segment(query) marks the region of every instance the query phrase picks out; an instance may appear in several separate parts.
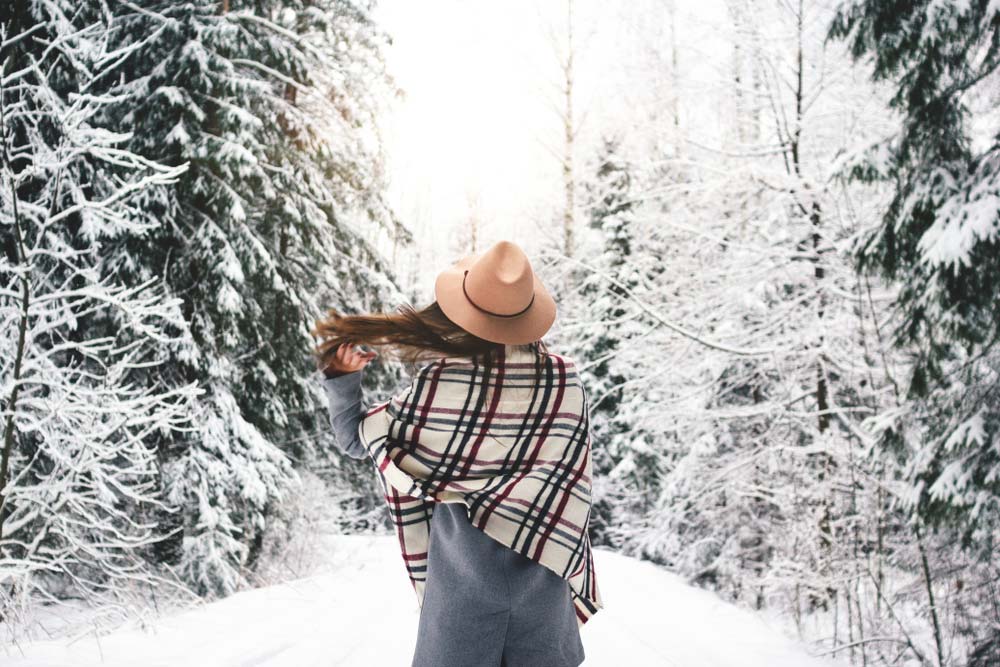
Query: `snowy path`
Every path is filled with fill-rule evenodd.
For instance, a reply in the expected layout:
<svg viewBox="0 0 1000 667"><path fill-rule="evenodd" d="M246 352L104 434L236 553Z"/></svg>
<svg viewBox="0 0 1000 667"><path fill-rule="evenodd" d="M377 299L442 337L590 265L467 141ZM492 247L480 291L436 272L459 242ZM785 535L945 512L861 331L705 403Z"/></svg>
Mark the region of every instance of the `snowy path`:
<svg viewBox="0 0 1000 667"><path fill-rule="evenodd" d="M67 646L60 642L41 642L22 647L24 655L9 645L0 652L0 665L15 667L57 667L101 665L159 667L217 667L408 666L415 639L418 609L392 536L330 536L331 574L323 574L282 585L243 592L221 601L160 620L154 633L122 629L97 641L92 636ZM723 602L713 594L686 586L679 578L654 565L595 548L595 563L606 607L581 629L589 667L616 665L670 667L827 667L841 664L809 658L803 650L753 614Z"/></svg>

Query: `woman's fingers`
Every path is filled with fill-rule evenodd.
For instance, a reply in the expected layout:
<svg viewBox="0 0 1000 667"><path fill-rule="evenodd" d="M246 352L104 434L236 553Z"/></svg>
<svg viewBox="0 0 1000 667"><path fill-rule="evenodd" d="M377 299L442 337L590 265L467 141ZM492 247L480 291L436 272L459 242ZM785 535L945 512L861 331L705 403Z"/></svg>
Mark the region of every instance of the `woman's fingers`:
<svg viewBox="0 0 1000 667"><path fill-rule="evenodd" d="M345 362L349 369L355 370L357 369L359 360L359 351L355 345L348 343L346 349Z"/></svg>
<svg viewBox="0 0 1000 667"><path fill-rule="evenodd" d="M378 355L373 351L363 351L350 342L346 342L339 345L334 356L335 363L331 364L339 370L346 371L352 371L360 369Z"/></svg>
<svg viewBox="0 0 1000 667"><path fill-rule="evenodd" d="M331 364L337 372L344 370L347 364L348 350L348 343L343 343L338 346L334 355L334 358Z"/></svg>

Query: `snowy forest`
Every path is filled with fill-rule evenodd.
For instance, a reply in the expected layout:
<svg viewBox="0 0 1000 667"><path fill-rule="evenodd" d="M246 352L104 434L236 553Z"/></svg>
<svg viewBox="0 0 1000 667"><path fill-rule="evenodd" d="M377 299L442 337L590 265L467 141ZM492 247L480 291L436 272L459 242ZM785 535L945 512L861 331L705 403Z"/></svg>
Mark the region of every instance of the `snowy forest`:
<svg viewBox="0 0 1000 667"><path fill-rule="evenodd" d="M590 399L594 470L593 547L650 564L778 625L822 665L996 667L1000 660L1000 4L997 0L634 0L518 0L523 31L496 41L497 61L540 73L547 85L524 94L548 114L531 132L545 151L513 162L533 184L516 205L469 195L455 216L421 198L427 178L445 182L463 170L435 173L429 165L461 140L409 125L429 146L406 172L386 128L410 92L393 70L394 26L430 35L463 33L465 13L496 11L481 3L338 0L9 0L0 6L0 587L0 661L29 656L32 642L102 637L129 622L150 628L161 615L307 576L325 556L322 535L388 536L390 523L370 461L349 459L335 448L315 362L313 325L325 312L374 313L431 301L425 282L452 260L508 237L523 245L560 306L547 346L577 361ZM369 369L364 393L382 398L406 383L412 368L381 360ZM465 119L472 134L490 135L486 120ZM542 46L514 57L528 34ZM488 163L475 182L501 177ZM447 117L446 101L433 97L430 108Z"/></svg>

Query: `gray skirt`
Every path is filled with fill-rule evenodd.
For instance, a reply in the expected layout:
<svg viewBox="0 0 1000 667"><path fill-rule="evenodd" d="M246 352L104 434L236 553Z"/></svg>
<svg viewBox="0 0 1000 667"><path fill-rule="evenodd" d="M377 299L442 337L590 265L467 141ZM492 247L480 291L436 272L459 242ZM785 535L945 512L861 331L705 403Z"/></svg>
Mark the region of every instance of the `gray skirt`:
<svg viewBox="0 0 1000 667"><path fill-rule="evenodd" d="M427 573L412 667L576 667L582 663L585 656L568 582L551 570L505 546L471 524L464 503L437 503L431 521Z"/></svg>

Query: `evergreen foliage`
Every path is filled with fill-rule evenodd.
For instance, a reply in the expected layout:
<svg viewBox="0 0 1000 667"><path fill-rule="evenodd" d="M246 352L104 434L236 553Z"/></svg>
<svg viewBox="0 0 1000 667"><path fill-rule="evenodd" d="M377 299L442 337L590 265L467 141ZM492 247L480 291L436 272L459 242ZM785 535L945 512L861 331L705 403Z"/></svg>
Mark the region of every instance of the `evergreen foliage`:
<svg viewBox="0 0 1000 667"><path fill-rule="evenodd" d="M157 224L140 213L146 190L170 186L186 168L163 166L126 150L127 137L97 126L93 120L113 101L97 87L112 62L127 56L130 49L112 40L103 4L82 8L61 0L15 3L0 12L0 122L2 129L0 193L0 392L3 407L0 479L0 615L10 628L25 619L35 598L76 599L119 606L131 587L164 583L142 555L157 537L152 515L165 506L156 486L160 469L150 440L177 437L188 428L197 393L193 384L136 383L136 376L155 373L165 360L164 348L188 348L179 301L153 279L132 282L123 272L102 269L106 251L124 236L149 234Z"/></svg>
<svg viewBox="0 0 1000 667"><path fill-rule="evenodd" d="M622 349L640 336L641 326L630 303L643 281L643 270L638 266L635 191L635 166L630 163L619 138L603 137L597 154L594 174L585 184L588 202L587 215L588 228L593 231L595 254L587 258L587 268L575 270L580 302L577 308L583 321L601 323L575 344L574 354L580 359L581 375L592 399L590 411L593 436L595 477L599 479L591 522L595 543L620 546L623 538L618 532L622 521L648 512L656 495L662 471L648 437L634 425L632 406L642 398L628 387L630 372L620 364Z"/></svg>
<svg viewBox="0 0 1000 667"><path fill-rule="evenodd" d="M178 572L200 595L224 595L248 584L271 519L299 486L296 464L328 469L329 482L354 493L345 499L363 508L381 506L362 462L339 462L328 431L323 390L316 381L309 329L329 303L342 311L384 311L400 296L393 273L374 243L378 236L405 244L411 237L386 205L382 149L375 122L380 103L394 94L380 54L386 39L370 18L371 7L346 0L293 0L262 2L152 1L16 2L3 17L6 34L31 33L5 45L7 73L36 53L45 53L40 99L82 100L80 122L114 139L117 159L88 160L83 149L71 172L63 171L60 198L70 197L75 183L91 199L120 185L128 168L162 169L173 178L148 179L132 189L101 229L87 216L67 216L63 244L84 244L93 254L93 275L132 286L158 283L175 311L155 345L143 347L119 381L167 394L196 384L200 395L186 408L190 422L182 429L149 429L141 439L155 463L146 511L154 539L136 551ZM127 343L151 336L148 330L135 331L113 318L90 317L80 320L81 337L119 336ZM65 108L45 108L41 130L23 140L29 155L55 149ZM13 174L27 191L44 181L54 188L60 181L26 174L15 159ZM374 373L382 384L396 378ZM14 243L5 235L8 257Z"/></svg>
<svg viewBox="0 0 1000 667"><path fill-rule="evenodd" d="M971 121L973 105L983 100L996 106L1000 72L1000 9L995 2L980 0L958 3L922 1L901 3L853 0L842 4L830 28L829 37L846 40L855 59L870 61L872 80L889 82L894 92L888 104L900 114L899 125L888 138L872 145L844 167L852 178L866 183L887 181L895 191L881 223L857 248L860 268L879 272L899 284L897 342L915 351L908 390L912 410L883 426L883 443L907 461L908 505L921 517L936 523L952 518L965 522L967 544L976 528L995 529L1000 512L1000 426L996 343L1000 335L1000 127L977 132Z"/></svg>

